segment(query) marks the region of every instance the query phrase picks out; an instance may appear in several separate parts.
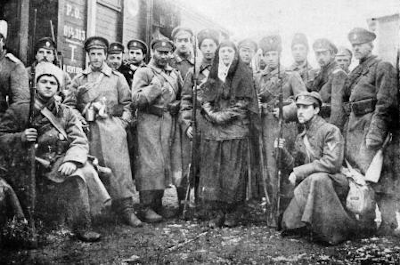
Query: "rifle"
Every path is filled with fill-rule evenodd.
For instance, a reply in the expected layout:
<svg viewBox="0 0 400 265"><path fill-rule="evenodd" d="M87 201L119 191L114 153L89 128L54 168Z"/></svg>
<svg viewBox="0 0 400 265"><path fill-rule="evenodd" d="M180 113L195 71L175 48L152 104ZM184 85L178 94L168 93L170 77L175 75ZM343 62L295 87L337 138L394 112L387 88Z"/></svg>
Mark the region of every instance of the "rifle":
<svg viewBox="0 0 400 265"><path fill-rule="evenodd" d="M278 223L279 219L280 209L280 200L281 178L281 171L282 165L281 160L282 156L282 152L281 148L277 148L276 151L275 158L277 169L276 173L277 185L277 195L276 216L276 222ZM278 139L281 139L283 134L283 89L282 82L280 74L280 55L278 55L278 75L279 95L279 99L278 97L279 103L279 123L278 127L279 127Z"/></svg>
<svg viewBox="0 0 400 265"><path fill-rule="evenodd" d="M29 218L29 234L28 242L31 248L37 248L37 237L35 225L34 221L34 217L36 201L36 164L35 157L36 149L35 144L36 143L32 142L29 147L28 153L29 155L29 206L27 207ZM31 128L33 124L36 86L35 73L35 65L32 65L31 72L32 77L30 83L29 90L30 88L30 95L29 114L27 123L25 128ZM37 9L34 9L34 25L32 41L36 40L35 39L36 31L36 27Z"/></svg>
<svg viewBox="0 0 400 265"><path fill-rule="evenodd" d="M195 154L197 143L197 123L196 119L197 111L197 88L198 76L196 64L197 56L197 39L198 38L194 37L194 47L193 51L194 57L193 79L192 100L192 124L191 124L193 131L193 136L191 146L191 162L189 166L188 184L185 197L185 201L182 216L184 220L186 217L189 201L190 203L190 190L192 186L195 187L195 199L197 194L195 185L196 179L197 168L196 161L196 154ZM193 35L196 36L196 34Z"/></svg>
<svg viewBox="0 0 400 265"><path fill-rule="evenodd" d="M59 56L57 56L62 54L60 53L56 50L55 49L54 54L56 62L56 64L61 70L62 68L62 63L59 59ZM55 44L56 44L56 42L54 28L52 20L49 20L50 24L51 32L52 39Z"/></svg>

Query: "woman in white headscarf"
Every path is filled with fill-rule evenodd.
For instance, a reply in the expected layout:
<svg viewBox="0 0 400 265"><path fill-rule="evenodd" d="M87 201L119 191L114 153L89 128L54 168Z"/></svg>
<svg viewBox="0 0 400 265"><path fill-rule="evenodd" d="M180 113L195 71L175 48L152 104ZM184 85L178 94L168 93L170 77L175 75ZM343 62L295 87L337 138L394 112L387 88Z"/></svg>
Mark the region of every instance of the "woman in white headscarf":
<svg viewBox="0 0 400 265"><path fill-rule="evenodd" d="M212 210L213 215L209 223L210 227L218 227L224 225L230 227L238 225L239 210L246 197L246 180L249 165L248 156L250 124L253 116L257 116L258 110L257 99L253 85L252 75L246 68L239 58L237 49L234 43L230 41L223 41L218 48L208 79L201 89L202 107L201 111L202 117L199 121L202 142L201 147L199 193L199 197L204 206Z"/></svg>

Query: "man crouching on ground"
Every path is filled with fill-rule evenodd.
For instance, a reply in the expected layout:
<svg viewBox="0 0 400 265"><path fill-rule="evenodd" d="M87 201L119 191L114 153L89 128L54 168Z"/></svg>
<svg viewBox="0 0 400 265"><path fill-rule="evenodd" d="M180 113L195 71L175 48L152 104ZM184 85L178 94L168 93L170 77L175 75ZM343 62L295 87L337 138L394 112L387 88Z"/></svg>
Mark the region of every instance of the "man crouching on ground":
<svg viewBox="0 0 400 265"><path fill-rule="evenodd" d="M322 102L321 96L315 92L303 92L296 96L297 113L298 121L305 129L296 137L295 150L293 157L284 147L284 140L279 140L279 148L283 148L284 165L293 170L289 177L291 183L297 186L294 191L294 197L285 211L282 220L283 235L306 232L311 234L313 239L334 245L346 240L355 226L355 220L346 212L344 204L349 188L347 178L340 173L344 155L344 140L338 127L328 123L318 115Z"/></svg>

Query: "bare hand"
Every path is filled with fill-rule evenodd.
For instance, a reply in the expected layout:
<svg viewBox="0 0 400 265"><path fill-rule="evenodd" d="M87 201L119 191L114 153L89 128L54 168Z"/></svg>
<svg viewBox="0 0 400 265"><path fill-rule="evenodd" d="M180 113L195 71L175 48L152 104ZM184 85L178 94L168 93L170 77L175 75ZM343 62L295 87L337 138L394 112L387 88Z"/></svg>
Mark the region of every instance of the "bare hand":
<svg viewBox="0 0 400 265"><path fill-rule="evenodd" d="M369 148L374 148L380 146L382 143L379 141L373 139L367 138L366 141L366 147Z"/></svg>
<svg viewBox="0 0 400 265"><path fill-rule="evenodd" d="M289 177L289 182L294 186L296 183L296 178L297 178L295 174L293 173L295 172L292 172Z"/></svg>
<svg viewBox="0 0 400 265"><path fill-rule="evenodd" d="M75 172L77 168L76 164L72 162L66 162L62 164L61 164L58 170L60 173L66 176L68 176Z"/></svg>
<svg viewBox="0 0 400 265"><path fill-rule="evenodd" d="M275 118L279 119L279 112L280 114L279 108L274 108L273 112L272 113Z"/></svg>
<svg viewBox="0 0 400 265"><path fill-rule="evenodd" d="M38 133L37 135L37 130L34 128L27 128L29 129L25 129L21 136L21 141L24 142L35 142L37 139Z"/></svg>
<svg viewBox="0 0 400 265"><path fill-rule="evenodd" d="M278 148L279 147L280 149L284 149L285 147L285 139L283 138L276 138L274 142L274 148Z"/></svg>
<svg viewBox="0 0 400 265"><path fill-rule="evenodd" d="M186 136L187 134L188 138L192 139L193 137L193 127L191 126L190 125L186 131Z"/></svg>

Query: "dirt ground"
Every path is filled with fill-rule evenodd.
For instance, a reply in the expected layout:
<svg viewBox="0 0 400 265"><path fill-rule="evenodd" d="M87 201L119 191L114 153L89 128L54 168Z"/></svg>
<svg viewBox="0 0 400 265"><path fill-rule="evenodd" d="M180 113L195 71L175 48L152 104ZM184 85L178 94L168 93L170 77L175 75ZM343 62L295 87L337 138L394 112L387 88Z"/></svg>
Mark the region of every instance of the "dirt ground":
<svg viewBox="0 0 400 265"><path fill-rule="evenodd" d="M248 213L237 228L225 228L210 230L205 223L194 219L188 221L174 219L158 224L146 224L141 228L134 228L121 224L115 216L104 217L94 225L94 229L102 234L102 240L97 243L83 243L75 239L67 229L60 229L47 234L45 243L35 250L29 250L6 248L0 250L0 264L171 264L347 264L400 264L400 239L389 237L359 239L345 242L337 246L324 246L311 242L307 238L283 237L276 231L267 227L264 221L264 215L260 209L248 208ZM176 202L173 188L167 190L164 203L170 206Z"/></svg>

